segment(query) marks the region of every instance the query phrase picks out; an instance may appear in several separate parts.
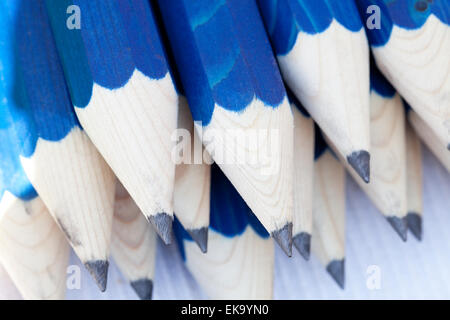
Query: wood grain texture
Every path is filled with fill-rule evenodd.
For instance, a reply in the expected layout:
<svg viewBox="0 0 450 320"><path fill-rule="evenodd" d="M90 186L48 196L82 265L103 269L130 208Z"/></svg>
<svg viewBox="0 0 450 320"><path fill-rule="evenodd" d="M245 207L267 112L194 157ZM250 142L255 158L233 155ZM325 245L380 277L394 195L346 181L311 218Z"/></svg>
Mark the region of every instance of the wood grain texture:
<svg viewBox="0 0 450 320"><path fill-rule="evenodd" d="M414 129L416 133L424 143L438 159L445 168L450 172L450 153L445 144L430 126L415 112L411 110L408 114L408 119Z"/></svg>
<svg viewBox="0 0 450 320"><path fill-rule="evenodd" d="M351 32L334 20L324 32L312 35L304 32L299 32L294 46L288 54L277 56L283 76L289 86L327 136L331 138L339 153L345 158L353 152L361 150L369 151L370 144L369 117L369 51L364 29L357 32Z"/></svg>
<svg viewBox="0 0 450 320"><path fill-rule="evenodd" d="M403 218L407 213L406 188L406 174L405 119L403 102L398 94L391 98L386 98L378 94L376 91L372 90L370 99L370 103L371 161L371 181L367 184L361 181L356 173L350 166L345 165L358 184L369 197L382 214L388 217L396 217Z"/></svg>
<svg viewBox="0 0 450 320"><path fill-rule="evenodd" d="M7 212L5 217L0 224L0 261L22 295L26 299L64 299L66 290L66 271L69 255L69 246L62 232L54 222L46 207L39 197L27 202L19 201Z"/></svg>
<svg viewBox="0 0 450 320"><path fill-rule="evenodd" d="M450 50L450 30L449 26L440 21L434 15L430 15L422 27L414 30L405 29L394 25L388 42L383 46L372 48L378 67L417 113L423 119L439 138L446 148L450 143L450 59L448 58Z"/></svg>
<svg viewBox="0 0 450 320"><path fill-rule="evenodd" d="M326 150L316 161L314 167L314 191L313 214L313 232L311 244L312 253L317 256L321 263L326 267L334 260L341 260L345 258L345 212L346 208L345 199L345 170L341 163L334 157L330 151Z"/></svg>
<svg viewBox="0 0 450 320"><path fill-rule="evenodd" d="M234 237L225 237L221 234L209 229L208 252L204 254L200 252L193 241L185 241L186 264L193 276L211 299L271 299L273 295L274 249L273 239L262 239L249 225L242 234Z"/></svg>
<svg viewBox="0 0 450 320"><path fill-rule="evenodd" d="M174 200L174 212L186 230L195 230L209 227L211 169L210 164L205 161L203 154L207 155L203 147L197 132L194 128L192 117L186 99L180 95L179 103L178 128L184 130L189 134L183 137L189 141L182 141L182 146L186 148L183 154L183 163L177 164L175 177ZM196 159L196 153L199 153L200 159Z"/></svg>
<svg viewBox="0 0 450 320"><path fill-rule="evenodd" d="M269 233L279 230L288 224L292 222L293 206L293 119L291 109L286 97L277 109L268 108L260 101L255 99L245 110L239 113L228 111L216 105L213 118L208 126L202 128L196 123L195 127L203 133L203 143L210 154L258 218Z"/></svg>
<svg viewBox="0 0 450 320"><path fill-rule="evenodd" d="M114 209L113 231L111 245L111 253L114 260L127 280L132 283L142 280L153 280L155 267L156 243L156 234L124 187L117 180L116 187L116 198Z"/></svg>
<svg viewBox="0 0 450 320"><path fill-rule="evenodd" d="M407 185L407 213L415 213L419 215L423 215L423 187L422 158L422 147L419 139L410 124L406 121L406 151Z"/></svg>
<svg viewBox="0 0 450 320"><path fill-rule="evenodd" d="M299 111L295 105L291 105L294 118L294 205L293 228L293 237L303 232L311 234L312 230L313 193L314 167L314 123L312 118L306 117Z"/></svg>
<svg viewBox="0 0 450 320"><path fill-rule="evenodd" d="M87 136L80 128L74 127L63 140L55 142L39 139L33 156L29 158L21 157L21 162L29 179L36 189L52 215L66 235L70 243L83 263L98 260L106 261L109 255L114 198L114 176L110 169Z"/></svg>

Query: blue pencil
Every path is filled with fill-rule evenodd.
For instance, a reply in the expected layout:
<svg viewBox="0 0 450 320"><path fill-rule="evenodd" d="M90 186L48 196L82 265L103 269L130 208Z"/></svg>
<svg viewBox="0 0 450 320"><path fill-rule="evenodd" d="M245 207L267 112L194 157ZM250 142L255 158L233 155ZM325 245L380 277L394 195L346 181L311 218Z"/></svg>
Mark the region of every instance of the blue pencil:
<svg viewBox="0 0 450 320"><path fill-rule="evenodd" d="M69 247L62 233L56 225L44 204L29 180L20 162L21 153L29 134L28 115L23 109L21 87L15 87L17 76L14 63L14 29L19 7L17 1L2 1L0 5L0 151L0 260L24 299L63 299L66 291L66 270L69 254Z"/></svg>
<svg viewBox="0 0 450 320"><path fill-rule="evenodd" d="M294 93L328 137L332 140L338 151L357 172L366 183L370 178L369 101L369 60L368 47L364 29L355 4L353 0L257 0L274 48L284 79Z"/></svg>
<svg viewBox="0 0 450 320"><path fill-rule="evenodd" d="M292 237L293 187L293 118L280 75L255 1L209 0L190 1L182 0L165 1L161 0L159 6L171 48L199 136L208 151L264 226L277 241L287 254L291 255Z"/></svg>
<svg viewBox="0 0 450 320"><path fill-rule="evenodd" d="M177 126L177 95L171 79L150 4L147 0L45 0L46 6L57 47L62 63L69 90L76 113L83 127L106 161L161 237L168 244L171 240L173 209L172 199L175 171L175 165L171 158L171 153L175 144L170 138Z"/></svg>
<svg viewBox="0 0 450 320"><path fill-rule="evenodd" d="M366 32L378 67L419 116L425 121L446 148L450 150L450 62L449 56L450 48L450 1L444 0L357 0L362 19L366 22Z"/></svg>
<svg viewBox="0 0 450 320"><path fill-rule="evenodd" d="M18 13L15 17L13 34L15 42L13 60L8 61L14 68L14 78L7 80L13 82L16 90L8 99L21 99L21 104L14 107L24 113L28 120L24 129L28 131L23 137L21 153L21 162L31 182L55 219L66 235L75 251L94 278L101 290L105 290L107 273L114 199L114 176L79 124L71 103L62 68L60 64L43 0L32 1L19 0L13 1Z"/></svg>
<svg viewBox="0 0 450 320"><path fill-rule="evenodd" d="M340 163L335 154L327 144L318 126L315 126L315 149L313 205L313 228L311 244L311 251L320 261L337 284L343 289L345 285L345 212L346 208L345 191L345 171L343 165Z"/></svg>
<svg viewBox="0 0 450 320"><path fill-rule="evenodd" d="M208 253L204 254L198 250L192 239L176 219L174 229L181 254L188 268L211 299L272 299L273 292L274 245L267 232L230 182L218 166L214 163L211 167L211 199Z"/></svg>

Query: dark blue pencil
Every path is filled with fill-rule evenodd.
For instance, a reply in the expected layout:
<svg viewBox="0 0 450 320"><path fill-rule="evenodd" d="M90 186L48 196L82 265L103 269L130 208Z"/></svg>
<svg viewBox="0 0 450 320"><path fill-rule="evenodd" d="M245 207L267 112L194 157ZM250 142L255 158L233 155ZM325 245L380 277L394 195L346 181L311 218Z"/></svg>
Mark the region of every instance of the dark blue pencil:
<svg viewBox="0 0 450 320"><path fill-rule="evenodd" d="M79 124L72 106L53 38L47 14L43 0L30 1L24 0L16 0L17 13L13 22L14 51L12 63L15 78L11 80L17 91L9 99L20 99L22 103L12 106L27 116L26 131L21 152L21 162L28 177L60 227L65 233L75 251L94 278L101 290L105 290L107 272L114 198L114 176Z"/></svg>
<svg viewBox="0 0 450 320"><path fill-rule="evenodd" d="M170 138L177 125L177 95L168 68L150 3L146 0L45 0L46 6L59 55L61 59L71 98L80 122L93 142L119 179L159 234L167 244L171 241L173 210L172 198L175 172L175 165L171 158L171 153L175 144Z"/></svg>
<svg viewBox="0 0 450 320"><path fill-rule="evenodd" d="M446 0L357 0L361 16L365 23L367 36L378 67L381 71L413 109L434 132L443 146L450 151L450 61L449 57L450 47L450 2Z"/></svg>
<svg viewBox="0 0 450 320"><path fill-rule="evenodd" d="M292 115L280 75L255 1L209 0L190 1L184 0L162 1L158 2L171 48L186 96L199 134L206 148L264 226L290 256L292 243L291 237L293 204L293 122Z"/></svg>
<svg viewBox="0 0 450 320"><path fill-rule="evenodd" d="M332 141L339 153L358 173L367 184L370 178L369 75L369 51L363 25L354 0L257 0L285 81L313 118Z"/></svg>

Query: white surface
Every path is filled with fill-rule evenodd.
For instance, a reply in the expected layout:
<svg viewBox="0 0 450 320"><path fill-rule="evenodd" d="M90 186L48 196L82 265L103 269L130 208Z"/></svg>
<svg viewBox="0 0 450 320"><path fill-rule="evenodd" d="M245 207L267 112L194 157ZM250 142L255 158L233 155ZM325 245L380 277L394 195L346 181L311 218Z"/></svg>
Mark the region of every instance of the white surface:
<svg viewBox="0 0 450 320"><path fill-rule="evenodd" d="M348 175L347 187L346 264L346 289L341 291L315 257L306 263L296 251L294 257L289 260L276 245L276 254L274 295L275 299L354 299L399 299L412 298L441 299L450 297L450 176L430 153L424 149L424 239L420 243L409 233L407 243L403 243L390 226ZM159 240L157 257L154 294L154 299L201 299L206 297L185 268L175 245L166 247ZM82 268L81 290L68 290L67 299L136 299L136 296L112 262L109 274L107 293L100 293L88 274ZM378 265L381 271L381 288L377 290L369 290L366 285L367 277L366 272L369 265ZM81 264L72 254L71 263ZM0 283L0 297L5 297L1 292L4 287Z"/></svg>

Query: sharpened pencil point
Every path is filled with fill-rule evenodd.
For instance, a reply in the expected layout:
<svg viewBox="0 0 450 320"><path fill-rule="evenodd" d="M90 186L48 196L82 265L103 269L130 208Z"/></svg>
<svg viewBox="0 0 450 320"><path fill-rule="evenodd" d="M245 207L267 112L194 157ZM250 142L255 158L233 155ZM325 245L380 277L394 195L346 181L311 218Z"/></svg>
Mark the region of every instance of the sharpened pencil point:
<svg viewBox="0 0 450 320"><path fill-rule="evenodd" d="M301 233L296 235L293 239L293 243L303 258L308 261L310 257L310 252L311 236L310 234L305 232L301 232Z"/></svg>
<svg viewBox="0 0 450 320"><path fill-rule="evenodd" d="M345 286L345 259L341 259L343 260L334 260L329 263L326 268L326 269L342 290Z"/></svg>
<svg viewBox="0 0 450 320"><path fill-rule="evenodd" d="M292 223L288 223L282 228L272 232L271 235L279 245L289 258L290 257L292 256Z"/></svg>
<svg viewBox="0 0 450 320"><path fill-rule="evenodd" d="M394 217L387 217L387 219L391 225L405 243L407 239L407 233L408 227L406 219L402 218Z"/></svg>
<svg viewBox="0 0 450 320"><path fill-rule="evenodd" d="M366 151L362 150L361 151L357 151L352 153L351 155L347 156L347 160L348 162L357 173L366 183L370 183L370 153Z"/></svg>
<svg viewBox="0 0 450 320"><path fill-rule="evenodd" d="M195 241L202 252L205 253L207 252L208 234L208 227L201 227L203 228L195 229L187 229L187 231L194 241Z"/></svg>
<svg viewBox="0 0 450 320"><path fill-rule="evenodd" d="M407 214L406 218L408 226L409 229L416 238L420 241L422 240L422 219L420 215L416 213L412 212L411 212Z"/></svg>
<svg viewBox="0 0 450 320"><path fill-rule="evenodd" d="M140 280L133 281L130 283L132 287L138 296L141 300L152 300L153 284L152 280L148 279L138 279Z"/></svg>
<svg viewBox="0 0 450 320"><path fill-rule="evenodd" d="M109 264L109 262L105 260L96 260L92 261L89 261L84 264L86 268L94 279L98 286L102 293L106 290L107 280L107 276Z"/></svg>
<svg viewBox="0 0 450 320"><path fill-rule="evenodd" d="M164 242L167 245L171 243L172 239L172 229L173 217L169 215L166 213L157 213L159 214L149 216L148 219L155 229L155 230Z"/></svg>

